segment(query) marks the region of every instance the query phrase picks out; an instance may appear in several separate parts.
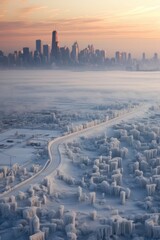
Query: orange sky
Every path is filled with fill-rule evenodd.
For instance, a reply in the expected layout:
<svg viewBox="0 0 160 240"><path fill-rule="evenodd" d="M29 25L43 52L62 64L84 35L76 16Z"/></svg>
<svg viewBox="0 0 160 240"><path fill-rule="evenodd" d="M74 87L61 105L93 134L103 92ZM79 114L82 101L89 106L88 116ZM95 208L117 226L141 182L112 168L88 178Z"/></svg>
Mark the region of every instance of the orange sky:
<svg viewBox="0 0 160 240"><path fill-rule="evenodd" d="M45 43L51 44L51 33L54 29L58 30L60 46L66 45L70 47L74 41L78 41L80 48L82 48L90 44L94 44L95 47L105 49L109 56L112 56L116 50L131 52L136 56L141 54L144 50L149 57L155 52L160 53L160 0L133 0L135 1L127 0L83 0L79 1L75 0L13 0L0 0L1 9L0 14L0 48L5 52L16 50L21 50L23 46L29 46L33 51L35 47L35 39L41 39Z"/></svg>

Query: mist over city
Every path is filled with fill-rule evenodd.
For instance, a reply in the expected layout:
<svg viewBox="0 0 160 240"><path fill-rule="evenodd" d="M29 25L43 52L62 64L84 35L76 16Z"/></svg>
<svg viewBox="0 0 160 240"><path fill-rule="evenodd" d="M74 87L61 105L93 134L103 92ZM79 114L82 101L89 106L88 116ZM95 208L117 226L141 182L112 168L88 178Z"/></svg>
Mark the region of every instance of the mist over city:
<svg viewBox="0 0 160 240"><path fill-rule="evenodd" d="M59 44L58 33L55 29L52 33L52 37L51 46L47 44L43 45L42 40L38 39L35 42L35 48L34 52L30 51L29 47L23 47L23 49L19 51L14 51L14 53L10 53L7 55L2 51L0 51L0 65L1 69L8 68L14 69L19 68L28 68L28 69L32 68L53 69L57 68L66 69L75 68L85 70L94 70L98 69L111 70L116 70L139 71L158 71L160 68L160 61L158 57L158 53L154 53L151 58L147 58L144 51L140 59L133 58L131 53L116 51L113 57L109 58L107 55L105 50L98 49L94 49L94 46L89 44L87 47L81 50L80 49L77 41L73 43L71 50L67 46L61 47Z"/></svg>
<svg viewBox="0 0 160 240"><path fill-rule="evenodd" d="M0 240L154 240L160 240L160 57L160 18L159 14L160 4L158 0L151 1L137 0L133 1L119 0L100 0L62 1L1 0L0 25Z"/></svg>

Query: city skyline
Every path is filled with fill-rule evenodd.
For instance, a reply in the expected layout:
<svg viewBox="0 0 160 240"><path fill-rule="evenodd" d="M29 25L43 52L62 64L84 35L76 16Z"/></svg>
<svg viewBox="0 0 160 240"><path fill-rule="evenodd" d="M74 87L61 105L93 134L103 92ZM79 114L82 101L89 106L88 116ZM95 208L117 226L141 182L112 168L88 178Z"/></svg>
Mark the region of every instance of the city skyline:
<svg viewBox="0 0 160 240"><path fill-rule="evenodd" d="M2 0L1 3L0 26L0 48L6 52L10 52L18 49L22 49L23 46L28 46L33 50L35 47L33 43L35 39L43 39L43 43L51 45L51 38L50 33L53 29L57 29L59 33L60 45L62 46L66 45L71 47L74 42L78 41L80 48L85 48L88 44L92 44L97 48L101 48L105 50L109 56L112 56L116 50L131 52L135 57L140 56L145 51L147 56L152 56L154 52L159 52L160 50L159 44L160 40L160 25L159 14L160 4L158 0L150 1L139 0L141 1L128 2L124 0L119 1L115 0L111 2L106 0L102 0L99 2L92 0L77 2L75 3L70 0L66 2L63 0L61 2L55 1L54 2L48 1L44 2L40 0L35 2L28 0L15 0L14 3L8 0Z"/></svg>
<svg viewBox="0 0 160 240"><path fill-rule="evenodd" d="M106 54L105 50L101 49L94 48L94 45L90 44L84 49L80 49L78 42L74 42L71 49L67 46L60 46L59 41L59 36L57 31L53 29L52 34L52 40L51 47L47 44L43 44L43 42L40 38L35 40L35 50L33 51L28 47L24 46L22 50L17 50L6 55L1 49L0 52L0 67L3 68L42 68L48 68L61 67L59 68L68 67L87 67L91 67L107 69L117 69L133 71L145 71L143 70L155 71L160 70L160 60L157 53L153 53L152 58L147 57L145 52L142 53L141 59L133 58L131 53L116 51L114 55L110 58Z"/></svg>

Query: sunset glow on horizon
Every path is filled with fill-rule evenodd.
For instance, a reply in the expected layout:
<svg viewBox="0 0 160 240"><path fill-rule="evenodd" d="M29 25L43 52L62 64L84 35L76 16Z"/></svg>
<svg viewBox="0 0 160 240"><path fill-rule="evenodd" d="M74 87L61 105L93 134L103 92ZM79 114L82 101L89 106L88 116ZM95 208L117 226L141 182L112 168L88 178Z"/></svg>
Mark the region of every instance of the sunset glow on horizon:
<svg viewBox="0 0 160 240"><path fill-rule="evenodd" d="M152 55L155 52L160 52L160 0L137 0L133 1L119 0L115 0L111 1L107 0L83 0L79 1L71 0L52 1L48 0L44 1L40 0L35 1L27 0L1 0L0 25L0 49L6 52L17 50L21 50L23 46L27 46L34 50L35 48L35 39L41 39L45 45L46 43L51 44L51 33L55 28L58 32L60 45L62 46L66 45L70 47L74 41L78 41L80 48L87 46L89 44L93 44L97 48L104 49L109 55L113 55L116 50L131 52L135 55L140 55L144 50L148 55Z"/></svg>

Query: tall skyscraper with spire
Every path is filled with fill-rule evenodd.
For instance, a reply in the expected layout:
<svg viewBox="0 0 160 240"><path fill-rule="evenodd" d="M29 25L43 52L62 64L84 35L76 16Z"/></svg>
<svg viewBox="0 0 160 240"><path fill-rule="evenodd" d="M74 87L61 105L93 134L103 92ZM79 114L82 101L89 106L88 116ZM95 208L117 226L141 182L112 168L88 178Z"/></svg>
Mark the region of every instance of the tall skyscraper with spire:
<svg viewBox="0 0 160 240"><path fill-rule="evenodd" d="M53 31L52 34L52 45L51 54L51 58L52 62L58 62L59 60L60 55L59 51L58 36L57 31Z"/></svg>

